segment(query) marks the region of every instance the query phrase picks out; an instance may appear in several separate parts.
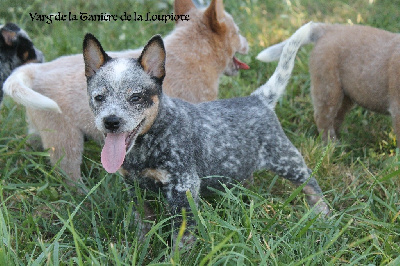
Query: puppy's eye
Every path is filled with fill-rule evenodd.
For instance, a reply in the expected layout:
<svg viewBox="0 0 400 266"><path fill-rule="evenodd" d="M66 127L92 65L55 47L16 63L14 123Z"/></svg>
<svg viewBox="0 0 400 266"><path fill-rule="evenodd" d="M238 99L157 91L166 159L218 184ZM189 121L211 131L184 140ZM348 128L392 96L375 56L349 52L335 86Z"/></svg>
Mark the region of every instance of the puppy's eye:
<svg viewBox="0 0 400 266"><path fill-rule="evenodd" d="M104 101L105 97L102 95L98 95L94 97L95 101L100 102Z"/></svg>
<svg viewBox="0 0 400 266"><path fill-rule="evenodd" d="M132 95L129 100L131 103L140 103L142 101L142 97L141 97L137 95Z"/></svg>

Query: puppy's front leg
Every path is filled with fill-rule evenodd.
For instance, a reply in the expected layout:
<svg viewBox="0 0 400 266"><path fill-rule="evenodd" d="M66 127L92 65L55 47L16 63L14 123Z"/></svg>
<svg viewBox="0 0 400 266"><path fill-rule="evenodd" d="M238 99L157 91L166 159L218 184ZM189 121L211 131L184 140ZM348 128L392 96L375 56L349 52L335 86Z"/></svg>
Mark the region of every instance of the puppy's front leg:
<svg viewBox="0 0 400 266"><path fill-rule="evenodd" d="M164 192L165 197L167 200L170 208L171 214L174 216L172 220L173 234L174 241L174 245L178 244L180 248L181 247L192 244L195 240L195 236L189 230L195 226L195 222L189 203L186 192L189 190L193 197L194 201L197 206L198 200L200 184L199 178L197 176L194 178L183 178L181 176L171 180L178 182L174 182L165 187ZM186 211L186 229L180 243L176 243L177 238L179 230L182 225L183 219L182 212L184 208Z"/></svg>
<svg viewBox="0 0 400 266"><path fill-rule="evenodd" d="M136 225L137 235L139 240L142 241L145 239L147 233L151 230L152 223L148 221L155 221L156 217L153 211L148 205L145 201L139 208L139 205L137 199L135 199L136 206L138 206L137 208L133 207L134 216Z"/></svg>

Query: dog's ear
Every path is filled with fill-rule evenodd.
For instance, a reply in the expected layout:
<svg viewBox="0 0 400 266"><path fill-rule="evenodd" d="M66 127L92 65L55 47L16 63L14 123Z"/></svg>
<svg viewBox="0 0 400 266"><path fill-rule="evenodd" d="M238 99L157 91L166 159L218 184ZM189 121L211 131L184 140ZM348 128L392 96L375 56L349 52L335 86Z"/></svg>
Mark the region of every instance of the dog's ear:
<svg viewBox="0 0 400 266"><path fill-rule="evenodd" d="M85 36L83 43L83 54L85 65L85 76L89 78L93 76L101 66L103 66L107 61L111 59L105 52L102 47L100 43L92 34L88 33Z"/></svg>
<svg viewBox="0 0 400 266"><path fill-rule="evenodd" d="M165 66L166 54L163 41L160 35L156 35L152 37L144 48L141 55L138 59L138 61L143 68L145 72L151 76L156 78L162 81L165 75Z"/></svg>
<svg viewBox="0 0 400 266"><path fill-rule="evenodd" d="M192 1L193 0L175 0L174 5L174 13L177 15L183 15L188 13L191 9L196 8ZM180 21L178 20L175 22L177 23Z"/></svg>
<svg viewBox="0 0 400 266"><path fill-rule="evenodd" d="M14 44L17 38L17 33L15 31L9 30L5 28L2 28L1 30L1 34L3 38L6 45L12 47Z"/></svg>
<svg viewBox="0 0 400 266"><path fill-rule="evenodd" d="M212 0L212 1L209 6L204 13L205 19L208 23L209 26L214 32L219 33L224 33L226 30L226 26L224 22L223 21L225 17L225 13L224 9L223 2L222 0Z"/></svg>

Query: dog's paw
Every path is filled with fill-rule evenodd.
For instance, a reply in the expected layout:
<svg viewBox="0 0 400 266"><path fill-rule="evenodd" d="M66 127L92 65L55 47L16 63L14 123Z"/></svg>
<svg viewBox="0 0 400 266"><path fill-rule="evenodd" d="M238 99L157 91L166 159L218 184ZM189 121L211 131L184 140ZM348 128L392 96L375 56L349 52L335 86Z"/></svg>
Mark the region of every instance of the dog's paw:
<svg viewBox="0 0 400 266"><path fill-rule="evenodd" d="M173 246L172 251L174 251L178 248L181 252L187 250L191 249L194 245L197 239L195 235L188 231L185 231L183 235L179 237L177 233L174 233L173 238Z"/></svg>
<svg viewBox="0 0 400 266"><path fill-rule="evenodd" d="M329 207L326 202L322 199L321 198L313 207L314 213L319 215L324 218L329 217L331 213L331 211Z"/></svg>
<svg viewBox="0 0 400 266"><path fill-rule="evenodd" d="M182 248L188 248L192 247L195 243L197 239L193 234L188 234L183 236L179 243L179 247Z"/></svg>
<svg viewBox="0 0 400 266"><path fill-rule="evenodd" d="M147 233L150 231L153 223L152 223L148 221L144 221L144 220L140 214L136 210L135 213L136 230L136 234L139 242L144 242L145 241ZM149 215L145 218L148 218L155 221L155 217Z"/></svg>

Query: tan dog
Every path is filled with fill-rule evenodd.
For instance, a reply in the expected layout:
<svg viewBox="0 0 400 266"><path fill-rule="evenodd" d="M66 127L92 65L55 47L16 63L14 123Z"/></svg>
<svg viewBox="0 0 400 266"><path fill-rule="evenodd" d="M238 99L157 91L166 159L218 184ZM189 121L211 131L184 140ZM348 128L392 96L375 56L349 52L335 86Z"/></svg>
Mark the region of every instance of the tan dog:
<svg viewBox="0 0 400 266"><path fill-rule="evenodd" d="M339 130L346 113L353 107L354 103L373 111L391 115L398 140L400 136L400 35L371 27L355 25L334 25L318 23L313 25L308 44L314 42L315 46L310 56L309 70L311 75L311 91L314 108L314 115L317 126L326 142L329 138L336 139L339 134ZM278 60L284 42L268 48L260 53L257 58L266 62Z"/></svg>
<svg viewBox="0 0 400 266"><path fill-rule="evenodd" d="M104 136L95 128L93 115L89 108L84 71L84 64L82 55L75 55L60 58L48 63L30 65L20 69L11 75L5 84L4 92L16 101L26 106L29 132L39 134L44 148L50 150L50 160L53 165L60 161L60 168L75 181L81 181L80 168L83 150L84 137L88 137L99 142L103 141ZM166 67L167 73L164 82L164 88L167 94L174 97L179 97L194 103L216 99L218 94L218 84L220 76L224 73L235 74L242 68L249 67L235 58L235 52L247 53L248 47L246 39L239 34L238 28L229 14L224 11L222 0L213 0L208 8L201 10L196 8L190 0L175 0L175 14L188 14L191 20L178 22L174 31L165 38L167 57ZM109 54L114 57L134 57L140 55L141 49Z"/></svg>

